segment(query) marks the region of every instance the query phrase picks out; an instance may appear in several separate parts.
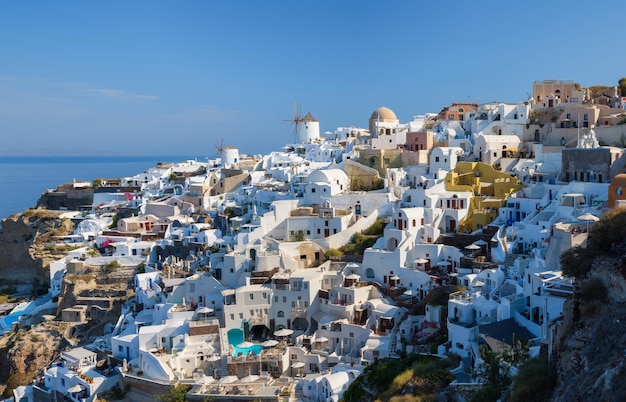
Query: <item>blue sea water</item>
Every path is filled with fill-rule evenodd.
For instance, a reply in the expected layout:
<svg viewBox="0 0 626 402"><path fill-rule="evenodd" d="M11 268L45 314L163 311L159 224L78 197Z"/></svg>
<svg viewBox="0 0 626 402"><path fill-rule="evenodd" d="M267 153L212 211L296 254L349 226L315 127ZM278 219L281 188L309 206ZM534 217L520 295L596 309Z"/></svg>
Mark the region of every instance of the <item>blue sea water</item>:
<svg viewBox="0 0 626 402"><path fill-rule="evenodd" d="M14 214L35 206L42 193L61 184L70 182L74 179L81 181L91 181L97 178L115 178L136 175L154 166L159 162L179 162L193 158L181 157L145 156L0 156L0 220Z"/></svg>

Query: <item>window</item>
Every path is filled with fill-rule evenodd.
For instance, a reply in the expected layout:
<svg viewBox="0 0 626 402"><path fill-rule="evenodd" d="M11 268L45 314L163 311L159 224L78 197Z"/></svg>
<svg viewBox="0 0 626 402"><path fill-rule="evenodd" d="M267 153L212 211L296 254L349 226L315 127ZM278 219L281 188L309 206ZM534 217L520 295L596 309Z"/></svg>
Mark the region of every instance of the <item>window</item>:
<svg viewBox="0 0 626 402"><path fill-rule="evenodd" d="M287 301L287 300L286 296L283 296L283 303L286 303Z"/></svg>
<svg viewBox="0 0 626 402"><path fill-rule="evenodd" d="M316 191L315 187L314 189L313 187L311 190L312 193L315 193Z"/></svg>
<svg viewBox="0 0 626 402"><path fill-rule="evenodd" d="M274 296L274 302L278 302L278 296Z"/></svg>
<svg viewBox="0 0 626 402"><path fill-rule="evenodd" d="M449 114L448 117L449 120L454 120L455 116L454 114Z"/></svg>
<svg viewBox="0 0 626 402"><path fill-rule="evenodd" d="M254 299L254 294L252 293L249 294L249 299L252 300Z"/></svg>
<svg viewBox="0 0 626 402"><path fill-rule="evenodd" d="M277 317L281 318L284 318L284 312L282 311L278 311L277 316Z"/></svg>
<svg viewBox="0 0 626 402"><path fill-rule="evenodd" d="M584 114L583 117L583 119L584 121L588 121L588 114Z"/></svg>
<svg viewBox="0 0 626 402"><path fill-rule="evenodd" d="M439 156L435 157L435 162L439 162L439 157L437 157Z"/></svg>
<svg viewBox="0 0 626 402"><path fill-rule="evenodd" d="M233 320L234 320L234 314L230 314L230 319Z"/></svg>
<svg viewBox="0 0 626 402"><path fill-rule="evenodd" d="M123 348L124 349L122 345L118 345L118 350L119 352L123 352Z"/></svg>
<svg viewBox="0 0 626 402"><path fill-rule="evenodd" d="M267 293L263 292L262 295L263 299L266 299L267 297Z"/></svg>
<svg viewBox="0 0 626 402"><path fill-rule="evenodd" d="M390 158L383 158L384 163L385 165L389 165L390 163Z"/></svg>
<svg viewBox="0 0 626 402"><path fill-rule="evenodd" d="M253 317L254 315L254 310L250 310L250 316Z"/></svg>
<svg viewBox="0 0 626 402"><path fill-rule="evenodd" d="M243 313L239 313L239 319L242 320L243 318Z"/></svg>
<svg viewBox="0 0 626 402"><path fill-rule="evenodd" d="M292 301L292 308L295 308L296 306L296 302L294 301Z"/></svg>
<svg viewBox="0 0 626 402"><path fill-rule="evenodd" d="M622 187L618 187L616 190L616 195L621 196L622 194Z"/></svg>
<svg viewBox="0 0 626 402"><path fill-rule="evenodd" d="M307 308L309 307L309 302L308 301L304 301L304 307Z"/></svg>

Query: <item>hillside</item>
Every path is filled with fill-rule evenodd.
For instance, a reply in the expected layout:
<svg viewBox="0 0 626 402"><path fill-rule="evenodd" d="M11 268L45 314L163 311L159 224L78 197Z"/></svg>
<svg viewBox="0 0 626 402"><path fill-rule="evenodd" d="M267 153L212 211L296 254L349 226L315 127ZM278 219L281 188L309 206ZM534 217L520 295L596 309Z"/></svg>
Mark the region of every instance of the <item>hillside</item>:
<svg viewBox="0 0 626 402"><path fill-rule="evenodd" d="M60 219L61 212L37 208L25 210L24 212L10 216L2 221L2 229L0 233L0 278L6 283L19 283L32 284L36 282L43 283L49 282L49 275L47 270L51 261L64 257L68 250L64 247L55 247L49 243L54 237L70 234L75 227L69 219Z"/></svg>

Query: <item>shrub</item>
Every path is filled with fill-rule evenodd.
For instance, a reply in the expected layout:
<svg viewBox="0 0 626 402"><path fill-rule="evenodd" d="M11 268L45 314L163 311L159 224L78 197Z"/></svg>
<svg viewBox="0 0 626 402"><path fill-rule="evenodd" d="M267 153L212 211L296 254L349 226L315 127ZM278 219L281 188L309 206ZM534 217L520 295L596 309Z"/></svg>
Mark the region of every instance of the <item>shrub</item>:
<svg viewBox="0 0 626 402"><path fill-rule="evenodd" d="M364 234L369 235L382 235L384 231L384 229L386 225L385 221L379 218L368 228L363 232Z"/></svg>
<svg viewBox="0 0 626 402"><path fill-rule="evenodd" d="M579 294L583 299L591 301L594 300L604 300L607 296L608 292L606 287L602 279L598 277L592 277L584 282L580 287Z"/></svg>
<svg viewBox="0 0 626 402"><path fill-rule="evenodd" d="M336 259L341 257L342 255L341 251L335 248L330 248L326 251L325 255L327 259Z"/></svg>
<svg viewBox="0 0 626 402"><path fill-rule="evenodd" d="M518 374L512 388L511 398L511 402L533 401L540 402L549 401L557 382L557 375L555 369L548 364L547 360L541 357L535 357L524 363L519 369Z"/></svg>
<svg viewBox="0 0 626 402"><path fill-rule="evenodd" d="M585 276L590 269L591 269L592 263L595 257L595 251L588 248L584 248L579 246L576 246L562 253L560 257L560 261L563 274L570 277L575 277L579 278Z"/></svg>
<svg viewBox="0 0 626 402"><path fill-rule="evenodd" d="M174 387L170 388L169 393L156 396L156 399L165 402L183 402L186 400L185 396L191 387L191 385L179 384Z"/></svg>
<svg viewBox="0 0 626 402"><path fill-rule="evenodd" d="M113 272L117 270L120 266L119 262L116 260L114 260L103 264L102 269L103 273L108 274Z"/></svg>

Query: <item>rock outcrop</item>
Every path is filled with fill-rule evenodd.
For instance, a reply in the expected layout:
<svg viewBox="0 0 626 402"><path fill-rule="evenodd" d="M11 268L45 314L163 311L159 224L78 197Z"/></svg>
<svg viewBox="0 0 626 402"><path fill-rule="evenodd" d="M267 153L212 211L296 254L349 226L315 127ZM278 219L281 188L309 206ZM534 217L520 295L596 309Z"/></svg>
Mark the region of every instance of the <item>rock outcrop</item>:
<svg viewBox="0 0 626 402"><path fill-rule="evenodd" d="M71 325L66 323L53 321L38 324L27 330L18 330L17 332L9 333L0 339L0 376L0 391L6 386L11 389L18 385L26 384L33 380L42 368L48 366L63 350L72 345L67 334Z"/></svg>
<svg viewBox="0 0 626 402"><path fill-rule="evenodd" d="M584 401L626 401L626 314L626 281L620 271L621 260L614 258L598 258L594 263L594 267L584 280L579 281L578 286L579 300L568 301L564 308L565 316L559 332L562 341L559 348L556 363L559 379L557 387L554 392L552 400L556 402Z"/></svg>
<svg viewBox="0 0 626 402"><path fill-rule="evenodd" d="M32 283L36 280L46 284L49 280L48 270L50 262L67 255L67 247L59 247L51 244L55 237L70 234L74 228L74 224L68 219L60 219L61 212L42 209L30 209L21 213L12 215L2 221L2 229L0 233L0 278L9 282Z"/></svg>

